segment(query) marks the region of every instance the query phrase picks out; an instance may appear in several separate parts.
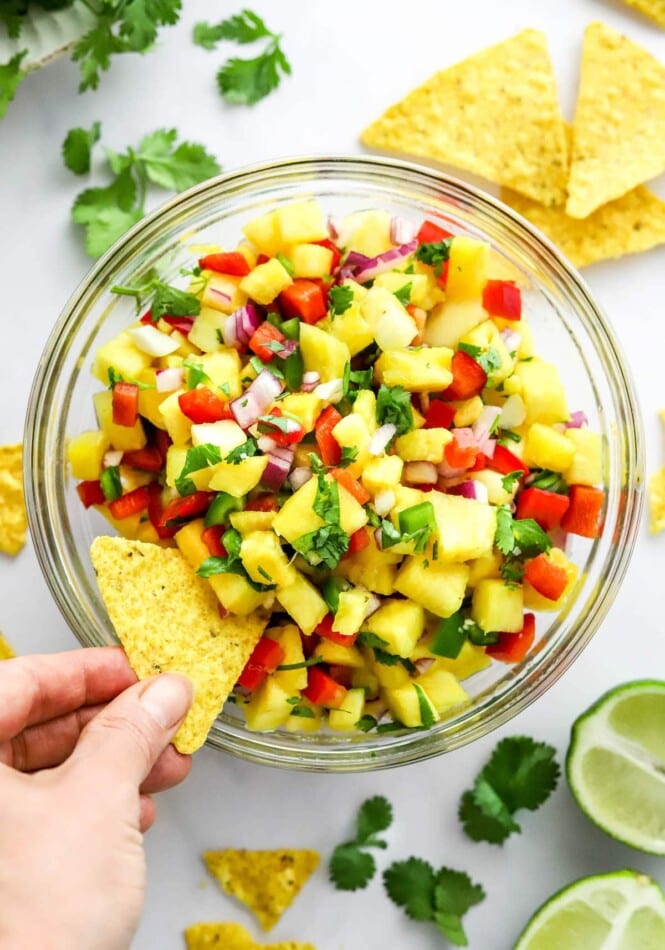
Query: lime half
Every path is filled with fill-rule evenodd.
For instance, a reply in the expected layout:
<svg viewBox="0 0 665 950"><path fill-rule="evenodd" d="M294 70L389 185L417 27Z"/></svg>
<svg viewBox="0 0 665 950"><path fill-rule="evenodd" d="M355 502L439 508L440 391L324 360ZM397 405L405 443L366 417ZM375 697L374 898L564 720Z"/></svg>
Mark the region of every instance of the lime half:
<svg viewBox="0 0 665 950"><path fill-rule="evenodd" d="M574 722L566 762L566 773L571 790L580 807L596 825L615 839L642 851L665 856L665 682L647 680L628 683L617 687L604 695Z"/></svg>
<svg viewBox="0 0 665 950"><path fill-rule="evenodd" d="M662 950L665 946L665 895L659 885L647 876L631 870L621 871L584 878L573 883L550 898L532 917L515 945L514 950Z"/></svg>

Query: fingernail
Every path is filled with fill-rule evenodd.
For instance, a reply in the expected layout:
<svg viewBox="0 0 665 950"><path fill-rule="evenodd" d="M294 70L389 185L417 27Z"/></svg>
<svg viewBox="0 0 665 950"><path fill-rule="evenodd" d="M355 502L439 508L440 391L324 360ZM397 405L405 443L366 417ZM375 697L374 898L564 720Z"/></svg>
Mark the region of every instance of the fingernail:
<svg viewBox="0 0 665 950"><path fill-rule="evenodd" d="M162 728L169 729L179 723L185 716L191 704L193 696L193 690L191 682L185 676L170 674L161 674L151 681L140 696L140 701L143 706Z"/></svg>

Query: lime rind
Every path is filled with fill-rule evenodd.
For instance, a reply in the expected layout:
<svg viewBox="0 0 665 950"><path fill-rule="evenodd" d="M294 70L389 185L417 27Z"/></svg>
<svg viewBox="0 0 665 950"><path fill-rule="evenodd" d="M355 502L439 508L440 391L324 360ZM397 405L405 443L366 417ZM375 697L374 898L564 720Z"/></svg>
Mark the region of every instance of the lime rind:
<svg viewBox="0 0 665 950"><path fill-rule="evenodd" d="M612 724L613 712L622 704L630 703L631 698L639 702L650 696L665 702L665 682L652 680L640 680L620 685L601 696L590 708L580 715L573 725L565 766L568 782L577 804L590 820L613 839L643 852L665 856L665 760L649 747L649 742L641 743L617 731ZM645 723L645 735L654 730L654 723Z"/></svg>
<svg viewBox="0 0 665 950"><path fill-rule="evenodd" d="M658 950L665 945L665 894L659 884L643 873L629 869L582 878L559 890L535 912L518 938L513 950L616 950L636 950L637 945L631 940L635 922L640 930L639 950ZM586 913L588 926L583 926Z"/></svg>

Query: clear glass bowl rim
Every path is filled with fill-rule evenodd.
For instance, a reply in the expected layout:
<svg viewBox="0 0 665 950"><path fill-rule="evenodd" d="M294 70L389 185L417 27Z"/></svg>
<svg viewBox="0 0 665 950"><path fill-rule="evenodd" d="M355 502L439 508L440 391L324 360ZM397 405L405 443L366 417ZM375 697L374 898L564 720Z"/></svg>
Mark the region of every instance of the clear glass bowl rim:
<svg viewBox="0 0 665 950"><path fill-rule="evenodd" d="M205 208L223 195L257 193L258 189L297 179L298 183L340 177L393 180L396 187L420 188L422 201L428 188L439 197L473 210L480 220L497 221L507 235L522 242L540 267L564 289L567 302L592 338L613 392L615 407L626 428L622 438L623 510L617 516L612 547L602 566L602 580L579 623L568 617L569 628L546 665L538 662L540 653L525 663L508 691L479 708L472 705L463 716L423 733L416 731L332 746L311 742L281 746L276 734L253 733L216 722L207 744L256 763L306 771L367 771L417 762L455 749L503 725L549 689L587 645L607 613L628 566L637 535L643 503L643 439L641 421L633 383L615 336L582 278L551 243L528 222L492 196L449 175L413 163L387 158L346 156L293 157L239 168L211 179L166 202L133 227L93 266L66 304L47 341L32 384L24 433L24 477L29 526L40 566L57 606L83 646L94 646L104 642L98 630L92 632L64 577L57 534L50 517L44 473L49 471L44 452L44 425L50 405L49 396L60 358L76 340L87 313L87 301L97 288L112 284L111 275L168 230L178 228L190 212Z"/></svg>

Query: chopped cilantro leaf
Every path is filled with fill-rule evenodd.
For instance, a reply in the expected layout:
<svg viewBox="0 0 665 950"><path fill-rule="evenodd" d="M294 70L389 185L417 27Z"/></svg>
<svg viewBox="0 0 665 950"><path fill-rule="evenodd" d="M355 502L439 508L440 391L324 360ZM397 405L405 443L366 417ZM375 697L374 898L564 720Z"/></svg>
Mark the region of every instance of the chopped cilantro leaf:
<svg viewBox="0 0 665 950"><path fill-rule="evenodd" d="M370 632L364 631L359 634L356 641L358 645L374 649L385 649L389 645L387 641L375 634Z"/></svg>
<svg viewBox="0 0 665 950"><path fill-rule="evenodd" d="M569 494L569 487L560 473L544 469L534 473L534 477L529 485L532 487L561 494Z"/></svg>
<svg viewBox="0 0 665 950"><path fill-rule="evenodd" d="M343 446L341 454L340 467L345 467L355 461L358 455L359 447Z"/></svg>
<svg viewBox="0 0 665 950"><path fill-rule="evenodd" d="M201 362L192 357L187 357L183 362L183 366L186 370L186 385L188 390L196 389L199 384L212 383L209 377L205 372Z"/></svg>
<svg viewBox="0 0 665 950"><path fill-rule="evenodd" d="M435 275L440 276L442 272L442 264L449 259L450 249L452 242L452 238L447 238L440 242L422 243L415 252L416 259L421 262L434 267Z"/></svg>
<svg viewBox="0 0 665 950"><path fill-rule="evenodd" d="M238 464L245 459L255 456L258 451L257 443L251 439L247 439L245 442L231 450L225 457L224 461L234 464Z"/></svg>
<svg viewBox="0 0 665 950"><path fill-rule="evenodd" d="M501 367L502 364L501 355L495 347L490 346L485 350L481 347L472 344L460 343L458 349L470 355L481 367L489 377L493 371Z"/></svg>
<svg viewBox="0 0 665 950"><path fill-rule="evenodd" d="M380 425L391 423L396 426L397 435L401 435L411 430L414 424L410 393L401 386L388 387L382 383L377 394L376 409L376 417Z"/></svg>
<svg viewBox="0 0 665 950"><path fill-rule="evenodd" d="M394 295L401 304L405 307L410 303L410 301L413 283L409 282L394 292Z"/></svg>
<svg viewBox="0 0 665 950"><path fill-rule="evenodd" d="M340 284L331 287L328 293L329 306L332 313L335 316L343 314L352 305L353 299L353 289L350 285Z"/></svg>
<svg viewBox="0 0 665 950"><path fill-rule="evenodd" d="M523 473L520 469L515 471L511 472L502 477L501 481L504 491L511 493L516 486Z"/></svg>
<svg viewBox="0 0 665 950"><path fill-rule="evenodd" d="M514 519L508 505L502 505L497 508L497 528L495 538L495 543L500 552L505 555L518 554L532 556L549 550L552 546L551 539L534 519Z"/></svg>
<svg viewBox="0 0 665 950"><path fill-rule="evenodd" d="M180 495L188 495L196 491L196 484L188 477L191 473L218 463L222 461L221 449L216 445L208 443L188 448L184 464L179 476L175 480L175 486Z"/></svg>
<svg viewBox="0 0 665 950"><path fill-rule="evenodd" d="M355 890L366 887L374 875L376 868L373 857L362 850L369 847L386 848L386 841L376 836L390 827L393 819L392 806L383 796L376 796L365 801L359 810L356 822L356 834L354 840L339 845L335 848L329 864L329 876L336 888L340 890Z"/></svg>
<svg viewBox="0 0 665 950"><path fill-rule="evenodd" d="M322 562L331 569L336 568L343 555L348 551L349 543L349 537L339 524L326 524L318 529L293 540L293 547L311 563L318 563Z"/></svg>

